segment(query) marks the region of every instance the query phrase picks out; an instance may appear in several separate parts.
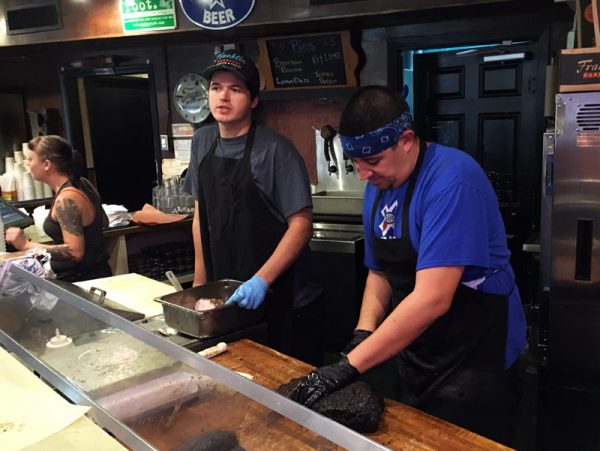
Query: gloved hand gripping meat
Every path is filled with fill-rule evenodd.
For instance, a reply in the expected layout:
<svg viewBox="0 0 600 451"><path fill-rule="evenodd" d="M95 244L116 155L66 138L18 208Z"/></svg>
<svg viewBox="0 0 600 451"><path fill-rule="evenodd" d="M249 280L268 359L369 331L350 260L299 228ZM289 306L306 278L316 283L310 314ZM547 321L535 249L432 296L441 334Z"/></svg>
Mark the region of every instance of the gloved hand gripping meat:
<svg viewBox="0 0 600 451"><path fill-rule="evenodd" d="M359 372L349 362L345 355L340 360L332 364L318 368L305 377L294 379L280 387L277 391L284 396L309 407L323 397L347 385L359 377Z"/></svg>

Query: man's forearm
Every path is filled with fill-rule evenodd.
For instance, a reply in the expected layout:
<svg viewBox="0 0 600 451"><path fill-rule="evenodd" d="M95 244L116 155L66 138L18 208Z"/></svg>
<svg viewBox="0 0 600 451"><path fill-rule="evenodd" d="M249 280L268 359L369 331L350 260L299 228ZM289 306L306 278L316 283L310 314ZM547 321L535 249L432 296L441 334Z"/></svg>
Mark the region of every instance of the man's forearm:
<svg viewBox="0 0 600 451"><path fill-rule="evenodd" d="M382 322L390 308L391 292L391 288L384 274L376 271L369 271L362 301L359 320L355 329L374 331Z"/></svg>
<svg viewBox="0 0 600 451"><path fill-rule="evenodd" d="M270 285L287 269L292 265L309 242L312 236L312 212L308 207L292 215L288 219L288 229L282 238L271 256L256 273Z"/></svg>
<svg viewBox="0 0 600 451"><path fill-rule="evenodd" d="M431 268L417 272L416 284L414 289L385 319L375 332L348 354L348 358L351 364L362 373L402 351L418 337L440 317L448 311L464 268L460 267L447 267L445 268Z"/></svg>

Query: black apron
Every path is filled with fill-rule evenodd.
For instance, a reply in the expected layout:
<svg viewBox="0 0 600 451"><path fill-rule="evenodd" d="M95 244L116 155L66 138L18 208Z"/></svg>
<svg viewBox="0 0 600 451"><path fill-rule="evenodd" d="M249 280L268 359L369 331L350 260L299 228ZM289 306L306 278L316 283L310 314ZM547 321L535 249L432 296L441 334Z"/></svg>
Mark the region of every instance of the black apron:
<svg viewBox="0 0 600 451"><path fill-rule="evenodd" d="M267 205L267 200L262 196L253 179L250 162L256 127L252 125L247 135L244 154L241 159L219 157L215 153L220 137L216 138L208 152L198 167L198 188L199 214L204 262L206 267L207 282L228 278L245 281L251 278L270 257L287 230L287 222L281 220L274 215ZM293 319L293 267L282 274L271 287L272 291L265 300L267 311L269 346L288 354L292 353Z"/></svg>
<svg viewBox="0 0 600 451"><path fill-rule="evenodd" d="M398 400L494 440L509 444L512 435L511 415L515 402L514 397L509 388L504 362L507 321L507 310L508 296L487 294L459 284L448 312L437 320L397 356L397 366L400 379ZM417 254L409 238L409 211L414 189L427 149L425 142L422 138L416 166L408 181L408 185L402 209L402 234L400 239L388 239L374 238L375 255L392 289L392 309L414 290L416 275ZM371 218L374 227L379 203L383 194L380 190L373 206Z"/></svg>
<svg viewBox="0 0 600 451"><path fill-rule="evenodd" d="M89 280L113 276L108 261L109 257L103 233L103 217L104 213L100 198L93 190L89 181L81 179L76 187L70 179L64 183L58 190L50 207L50 211L43 224L43 229L56 245L64 244L62 229L59 223L52 218L51 213L58 195L64 188L75 187L84 193L93 205L95 210L95 218L91 224L83 228L85 245L83 258L80 262L55 260L51 260L51 266L58 279L70 282Z"/></svg>

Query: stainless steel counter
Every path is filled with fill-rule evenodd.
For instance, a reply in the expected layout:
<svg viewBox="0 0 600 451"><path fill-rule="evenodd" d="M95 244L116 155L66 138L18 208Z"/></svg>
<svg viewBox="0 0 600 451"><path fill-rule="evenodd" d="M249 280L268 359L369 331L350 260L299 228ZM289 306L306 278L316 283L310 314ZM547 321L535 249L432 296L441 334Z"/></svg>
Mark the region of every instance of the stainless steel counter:
<svg viewBox="0 0 600 451"><path fill-rule="evenodd" d="M364 238L362 225L358 224L347 224L335 223L315 222L313 225L313 238L310 243L311 250L318 252L332 252L352 254L356 252L357 247L361 244Z"/></svg>

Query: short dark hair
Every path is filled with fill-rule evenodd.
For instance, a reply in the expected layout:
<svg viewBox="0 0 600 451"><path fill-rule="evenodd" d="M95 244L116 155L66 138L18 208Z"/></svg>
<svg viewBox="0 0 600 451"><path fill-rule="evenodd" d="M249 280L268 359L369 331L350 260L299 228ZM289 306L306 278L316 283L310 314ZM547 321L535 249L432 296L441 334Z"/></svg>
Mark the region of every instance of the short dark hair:
<svg viewBox="0 0 600 451"><path fill-rule="evenodd" d="M394 91L384 86L380 86L372 85L363 87L354 93L343 110L339 125L339 133L344 136L358 136L375 130L391 122L409 110L407 103L401 95Z"/></svg>

